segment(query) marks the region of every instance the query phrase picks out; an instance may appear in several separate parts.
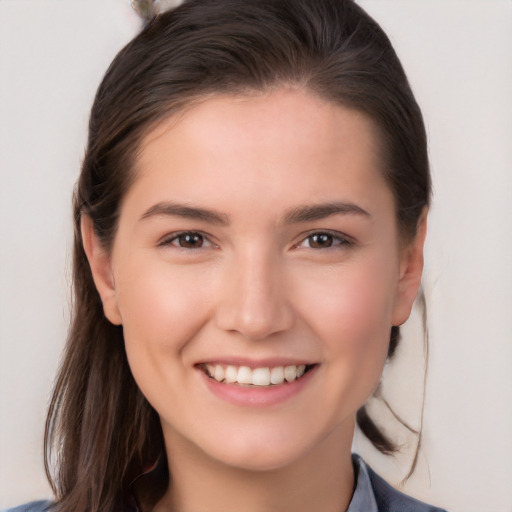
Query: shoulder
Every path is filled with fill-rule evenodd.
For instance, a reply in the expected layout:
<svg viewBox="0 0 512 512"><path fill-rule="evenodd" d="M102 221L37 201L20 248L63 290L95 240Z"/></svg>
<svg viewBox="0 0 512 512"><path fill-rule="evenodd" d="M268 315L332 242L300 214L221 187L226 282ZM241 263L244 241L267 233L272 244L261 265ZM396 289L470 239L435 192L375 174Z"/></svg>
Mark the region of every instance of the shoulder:
<svg viewBox="0 0 512 512"><path fill-rule="evenodd" d="M11 508L0 511L1 512L44 512L49 511L52 504L52 501L42 500L40 501L35 501Z"/></svg>
<svg viewBox="0 0 512 512"><path fill-rule="evenodd" d="M443 509L432 506L415 499L395 489L382 478L378 475L361 459L361 464L365 466L368 474L378 508L378 512L447 512Z"/></svg>

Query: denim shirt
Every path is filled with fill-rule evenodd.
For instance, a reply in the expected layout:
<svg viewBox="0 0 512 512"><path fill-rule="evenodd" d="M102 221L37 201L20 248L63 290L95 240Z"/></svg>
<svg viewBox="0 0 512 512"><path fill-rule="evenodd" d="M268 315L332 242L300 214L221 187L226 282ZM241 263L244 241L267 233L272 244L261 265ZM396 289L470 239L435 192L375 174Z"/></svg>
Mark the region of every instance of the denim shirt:
<svg viewBox="0 0 512 512"><path fill-rule="evenodd" d="M359 455L353 453L352 458L356 479L356 485L352 499L346 512L447 512L442 509L428 505L406 495L396 490L375 473L363 460ZM0 512L44 512L50 509L52 502L48 501L36 501ZM139 512L136 510L131 510L125 512Z"/></svg>
<svg viewBox="0 0 512 512"><path fill-rule="evenodd" d="M352 458L357 479L356 488L347 512L447 512L443 509L439 508L423 503L396 490L370 468L359 455L353 453Z"/></svg>

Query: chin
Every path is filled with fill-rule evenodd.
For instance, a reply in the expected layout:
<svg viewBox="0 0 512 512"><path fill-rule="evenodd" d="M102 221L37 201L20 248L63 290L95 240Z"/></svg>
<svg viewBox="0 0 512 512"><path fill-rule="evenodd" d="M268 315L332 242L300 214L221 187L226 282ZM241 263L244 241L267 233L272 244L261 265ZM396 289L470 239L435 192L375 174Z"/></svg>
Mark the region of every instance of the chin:
<svg viewBox="0 0 512 512"><path fill-rule="evenodd" d="M267 447L266 449L257 451L257 453L253 450L247 450L247 453L235 452L220 454L216 457L218 461L234 469L251 472L269 472L278 471L292 466L298 462L304 455L303 451L295 450L277 450Z"/></svg>
<svg viewBox="0 0 512 512"><path fill-rule="evenodd" d="M213 459L227 466L241 470L257 472L266 472L277 471L297 465L315 451L314 448L322 444L322 440L325 436L320 432L306 432L300 429L293 432L289 429L272 428L270 432L260 428L244 429L242 435L235 433L225 437L225 442L218 442L208 447L204 446L203 450Z"/></svg>

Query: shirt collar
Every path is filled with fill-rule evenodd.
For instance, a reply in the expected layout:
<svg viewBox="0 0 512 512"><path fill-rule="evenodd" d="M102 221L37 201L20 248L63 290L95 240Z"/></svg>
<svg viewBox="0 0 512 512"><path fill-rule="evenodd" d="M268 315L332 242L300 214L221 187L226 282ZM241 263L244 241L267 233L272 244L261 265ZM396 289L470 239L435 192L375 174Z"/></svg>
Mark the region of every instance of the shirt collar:
<svg viewBox="0 0 512 512"><path fill-rule="evenodd" d="M372 487L367 467L365 463L359 455L353 453L352 458L356 479L356 485L354 493L347 512L378 512L377 504L375 498L374 492Z"/></svg>

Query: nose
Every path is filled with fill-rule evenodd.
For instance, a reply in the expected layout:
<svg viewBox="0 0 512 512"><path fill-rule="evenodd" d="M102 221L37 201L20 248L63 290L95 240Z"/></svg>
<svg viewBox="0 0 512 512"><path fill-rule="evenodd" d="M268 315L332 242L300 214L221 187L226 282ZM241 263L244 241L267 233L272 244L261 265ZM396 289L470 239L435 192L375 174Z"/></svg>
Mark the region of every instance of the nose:
<svg viewBox="0 0 512 512"><path fill-rule="evenodd" d="M216 322L218 327L226 331L237 332L246 338L252 340L263 340L274 334L290 329L294 321L294 317L282 265L269 255L264 255L254 251L253 253L237 258L226 272L216 312Z"/></svg>

